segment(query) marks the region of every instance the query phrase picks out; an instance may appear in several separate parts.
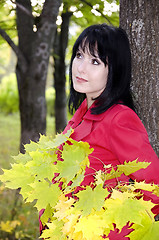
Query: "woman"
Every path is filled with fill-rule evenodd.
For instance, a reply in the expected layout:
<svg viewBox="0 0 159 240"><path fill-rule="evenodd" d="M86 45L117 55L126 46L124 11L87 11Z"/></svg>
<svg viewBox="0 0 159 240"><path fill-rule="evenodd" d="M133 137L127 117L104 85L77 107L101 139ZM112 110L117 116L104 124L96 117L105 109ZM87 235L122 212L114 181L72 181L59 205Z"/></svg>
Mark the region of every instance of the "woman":
<svg viewBox="0 0 159 240"><path fill-rule="evenodd" d="M114 166L122 164L126 161L131 161L137 159L140 161L147 161L152 163L144 170L140 170L128 177L122 175L118 181L126 181L133 180L150 182L159 183L159 160L152 148L149 142L147 133L141 121L136 114L130 89L131 73L131 56L128 38L124 30L120 28L111 27L105 24L90 26L83 31L74 44L70 67L70 80L71 86L70 91L69 108L71 113L77 110L65 129L64 133L71 127L74 131L71 137L78 141L87 141L94 150L90 157L90 167L86 169L85 178L81 185L88 185L95 180L93 176L95 170L103 170L103 164L112 164ZM131 232L125 226L119 235L116 229L109 234L109 239L113 240L118 239L130 239L124 236ZM154 203L159 203L159 200L145 194L145 200L151 199ZM108 184L113 187L117 182L115 180ZM159 209L153 209L155 214L159 214Z"/></svg>

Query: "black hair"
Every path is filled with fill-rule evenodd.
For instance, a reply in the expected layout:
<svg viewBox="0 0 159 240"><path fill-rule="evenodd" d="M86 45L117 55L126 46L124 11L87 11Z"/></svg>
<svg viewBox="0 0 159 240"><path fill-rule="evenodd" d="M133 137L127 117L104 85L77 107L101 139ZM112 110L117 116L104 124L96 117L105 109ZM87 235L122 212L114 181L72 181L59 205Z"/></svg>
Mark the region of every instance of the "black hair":
<svg viewBox="0 0 159 240"><path fill-rule="evenodd" d="M104 23L90 26L85 29L80 35L77 39L73 47L69 73L70 75L70 86L69 109L72 114L79 106L86 97L86 94L75 91L73 87L72 76L72 63L80 46L84 52L86 47L88 47L90 52L94 57L97 48L98 55L101 60L105 65L108 64L108 77L106 86L103 92L95 100L95 107L91 109L91 114L99 114L104 112L108 109L115 104L121 103L129 107L134 110L135 109L130 88L131 76L131 53L130 49L129 42L126 32L120 27L119 28L110 26Z"/></svg>

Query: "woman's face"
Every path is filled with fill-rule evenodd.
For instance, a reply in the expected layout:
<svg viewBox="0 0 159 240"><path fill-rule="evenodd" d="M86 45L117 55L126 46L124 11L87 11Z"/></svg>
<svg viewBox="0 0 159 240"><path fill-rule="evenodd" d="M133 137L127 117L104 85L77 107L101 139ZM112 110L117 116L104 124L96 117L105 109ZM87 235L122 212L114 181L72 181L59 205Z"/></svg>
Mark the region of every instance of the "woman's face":
<svg viewBox="0 0 159 240"><path fill-rule="evenodd" d="M77 52L72 64L72 74L73 86L76 91L81 93L85 93L87 97L87 99L90 99L98 97L104 90L106 86L107 82L108 72L108 65L105 66L105 65L100 59L97 53L95 55L97 56L92 56L89 51L87 47L86 48L84 53L80 47Z"/></svg>

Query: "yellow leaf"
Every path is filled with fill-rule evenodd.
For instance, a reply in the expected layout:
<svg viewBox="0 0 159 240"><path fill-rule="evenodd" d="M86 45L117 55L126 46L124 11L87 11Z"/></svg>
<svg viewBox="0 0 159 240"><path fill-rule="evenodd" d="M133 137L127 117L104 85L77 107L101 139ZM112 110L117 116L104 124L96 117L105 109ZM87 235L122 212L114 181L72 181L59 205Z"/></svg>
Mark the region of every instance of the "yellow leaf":
<svg viewBox="0 0 159 240"><path fill-rule="evenodd" d="M75 228L75 232L81 232L83 233L83 237L87 240L91 240L96 238L102 236L104 232L104 230L107 224L105 220L103 219L98 215L94 214L90 214L90 215L86 217L80 218L78 223L76 224Z"/></svg>
<svg viewBox="0 0 159 240"><path fill-rule="evenodd" d="M5 221L7 222L2 221L0 224L0 229L5 232L12 233L13 230L19 225L20 225L20 222L16 220L12 221Z"/></svg>

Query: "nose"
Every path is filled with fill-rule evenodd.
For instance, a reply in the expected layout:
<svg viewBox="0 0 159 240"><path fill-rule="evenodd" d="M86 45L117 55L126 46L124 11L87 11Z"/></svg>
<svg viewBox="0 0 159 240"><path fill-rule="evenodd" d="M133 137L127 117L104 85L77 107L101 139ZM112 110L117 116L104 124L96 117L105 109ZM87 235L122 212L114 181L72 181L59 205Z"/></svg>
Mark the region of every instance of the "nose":
<svg viewBox="0 0 159 240"><path fill-rule="evenodd" d="M86 68L86 62L83 58L79 63L77 68L79 72L85 72Z"/></svg>

